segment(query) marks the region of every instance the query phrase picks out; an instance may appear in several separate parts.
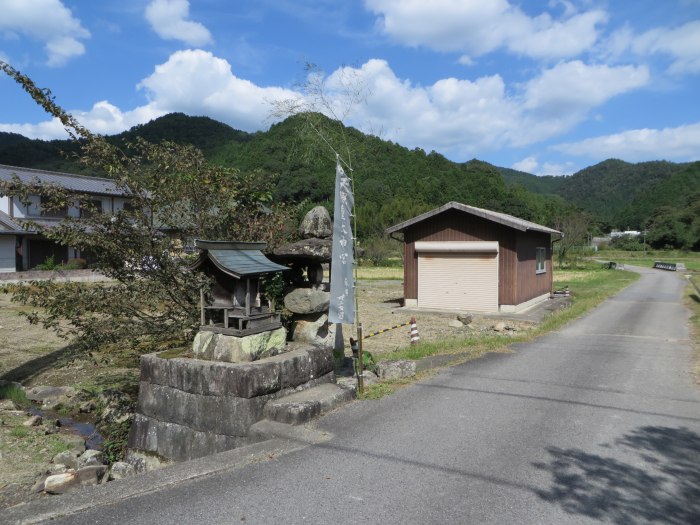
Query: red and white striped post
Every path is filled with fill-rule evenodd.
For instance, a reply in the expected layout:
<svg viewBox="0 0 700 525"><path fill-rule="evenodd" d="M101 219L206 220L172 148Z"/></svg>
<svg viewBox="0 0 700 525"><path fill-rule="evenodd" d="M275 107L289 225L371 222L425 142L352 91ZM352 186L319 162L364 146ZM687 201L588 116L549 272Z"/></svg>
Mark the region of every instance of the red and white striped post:
<svg viewBox="0 0 700 525"><path fill-rule="evenodd" d="M410 340L411 344L416 344L420 342L420 338L417 326L416 318L412 317L410 321L411 325L410 326Z"/></svg>

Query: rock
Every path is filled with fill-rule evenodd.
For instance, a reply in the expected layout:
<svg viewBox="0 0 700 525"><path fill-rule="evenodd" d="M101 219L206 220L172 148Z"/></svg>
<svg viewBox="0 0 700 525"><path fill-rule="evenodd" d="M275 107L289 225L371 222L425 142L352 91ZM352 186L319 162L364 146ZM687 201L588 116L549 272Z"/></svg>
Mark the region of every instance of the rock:
<svg viewBox="0 0 700 525"><path fill-rule="evenodd" d="M457 320L451 320L450 322L449 320L448 326L452 328L460 328L464 326L464 325L461 321Z"/></svg>
<svg viewBox="0 0 700 525"><path fill-rule="evenodd" d="M109 472L108 479L113 480L121 479L129 477L136 475L136 469L134 465L126 462L119 461L114 463L111 467Z"/></svg>
<svg viewBox="0 0 700 525"><path fill-rule="evenodd" d="M90 449L85 451L84 453L77 458L78 467L80 468L88 466L103 465L104 463L104 456L102 452L98 450L94 450Z"/></svg>
<svg viewBox="0 0 700 525"><path fill-rule="evenodd" d="M45 480L46 480L48 476L46 475L42 475L37 479L32 487L31 486L30 492L33 493L39 493L45 490Z"/></svg>
<svg viewBox="0 0 700 525"><path fill-rule="evenodd" d="M97 485L107 473L107 465L92 465L83 467L76 471L77 472L80 485Z"/></svg>
<svg viewBox="0 0 700 525"><path fill-rule="evenodd" d="M78 459L79 453L74 450L70 451L65 451L58 454L52 460L55 465L62 464L69 468L74 469L78 469Z"/></svg>
<svg viewBox="0 0 700 525"><path fill-rule="evenodd" d="M90 413L95 410L96 406L95 402L91 400L89 400L84 402L79 405L79 412L82 413Z"/></svg>
<svg viewBox="0 0 700 525"><path fill-rule="evenodd" d="M17 407L13 400L9 399L2 399L4 400L0 400L0 410L4 410L8 411L11 410L15 410L18 408Z"/></svg>
<svg viewBox="0 0 700 525"><path fill-rule="evenodd" d="M172 461L152 453L147 453L131 450L130 449L125 459L125 463L132 465L136 474L139 474L159 469L175 463Z"/></svg>
<svg viewBox="0 0 700 525"><path fill-rule="evenodd" d="M493 330L497 332L503 332L506 328L506 327L505 323L501 321L492 326L492 330Z"/></svg>
<svg viewBox="0 0 700 525"><path fill-rule="evenodd" d="M321 206L317 206L308 212L304 218L299 229L300 234L304 239L315 238L328 238L332 236L332 223L329 213L325 207Z"/></svg>
<svg viewBox="0 0 700 525"><path fill-rule="evenodd" d="M54 464L50 464L47 470L47 474L51 475L68 472L69 468L69 467L64 464L58 463L52 463Z"/></svg>
<svg viewBox="0 0 700 525"><path fill-rule="evenodd" d="M309 314L327 312L329 307L330 299L330 293L316 288L295 288L284 297L284 304L287 309L296 314Z"/></svg>
<svg viewBox="0 0 700 525"><path fill-rule="evenodd" d="M331 261L332 243L331 239L310 238L283 246L273 250L274 260L281 263L299 261L326 263Z"/></svg>
<svg viewBox="0 0 700 525"><path fill-rule="evenodd" d="M76 434L67 433L62 435L62 439L72 450L76 456L81 453L86 449L85 442L84 438Z"/></svg>
<svg viewBox="0 0 700 525"><path fill-rule="evenodd" d="M39 415L35 415L33 416L32 416L27 420L23 423L23 426L28 427L32 427L41 425L42 421L42 417Z"/></svg>
<svg viewBox="0 0 700 525"><path fill-rule="evenodd" d="M308 316L294 321L292 329L292 340L296 342L301 342L308 343L320 346L333 346L335 339L335 326L328 323L328 317L325 313L317 316Z"/></svg>
<svg viewBox="0 0 700 525"><path fill-rule="evenodd" d="M457 319L465 325L469 325L473 320L473 316L471 315L461 313L457 315Z"/></svg>
<svg viewBox="0 0 700 525"><path fill-rule="evenodd" d="M262 358L276 355L284 350L286 343L286 330L281 327L277 329L242 337L238 337L220 334L214 334L210 337L203 335L195 340L193 347L193 354L195 358L202 359L235 363L256 361Z"/></svg>
<svg viewBox="0 0 700 525"><path fill-rule="evenodd" d="M398 379L408 377L412 377L416 375L416 362L408 360L395 360L391 361L380 361L377 365L378 375L380 379L387 380Z"/></svg>
<svg viewBox="0 0 700 525"><path fill-rule="evenodd" d="M60 425L57 425L54 423L47 425L44 430L44 435L50 435L58 433L60 429Z"/></svg>
<svg viewBox="0 0 700 525"><path fill-rule="evenodd" d="M67 492L80 484L79 477L76 471L72 471L48 476L45 480L43 490L51 494L62 494Z"/></svg>
<svg viewBox="0 0 700 525"><path fill-rule="evenodd" d="M60 404L66 405L70 403L76 394L76 390L70 387L35 386L26 391L27 397L28 399L42 404L44 408L53 408Z"/></svg>

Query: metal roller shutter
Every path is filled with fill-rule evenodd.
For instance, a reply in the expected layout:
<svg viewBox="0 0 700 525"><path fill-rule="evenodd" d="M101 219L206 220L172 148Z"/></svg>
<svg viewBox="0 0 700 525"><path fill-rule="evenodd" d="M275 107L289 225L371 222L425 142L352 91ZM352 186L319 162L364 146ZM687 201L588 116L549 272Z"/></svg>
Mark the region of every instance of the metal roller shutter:
<svg viewBox="0 0 700 525"><path fill-rule="evenodd" d="M498 312L498 253L489 252L475 253L435 253L425 252L418 255L418 306L424 308L452 309L485 312Z"/></svg>

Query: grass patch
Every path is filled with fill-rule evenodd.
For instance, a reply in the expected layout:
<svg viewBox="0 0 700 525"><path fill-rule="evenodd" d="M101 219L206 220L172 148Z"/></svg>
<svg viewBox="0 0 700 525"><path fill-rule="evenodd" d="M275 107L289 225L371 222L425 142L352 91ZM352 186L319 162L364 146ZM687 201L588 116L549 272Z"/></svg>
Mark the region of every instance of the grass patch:
<svg viewBox="0 0 700 525"><path fill-rule="evenodd" d="M674 263L684 263L689 270L700 271L700 252L686 252L678 250L650 250L638 252L634 252L617 250L602 250L596 254L596 257L621 263L651 268L655 261L660 261Z"/></svg>
<svg viewBox="0 0 700 525"><path fill-rule="evenodd" d="M8 399L12 400L16 404L20 406L25 406L29 404L25 391L20 387L13 384L5 384L0 386L0 399Z"/></svg>
<svg viewBox="0 0 700 525"><path fill-rule="evenodd" d="M690 309L691 315L689 321L689 325L692 344L694 348L695 361L692 372L696 383L700 385L700 274L689 275L689 285L686 290L685 299L686 306Z"/></svg>
<svg viewBox="0 0 700 525"><path fill-rule="evenodd" d="M403 280L404 274L403 267L375 266L358 266L358 279L363 280Z"/></svg>
<svg viewBox="0 0 700 525"><path fill-rule="evenodd" d="M592 265L580 270L555 271L555 281L558 287L568 286L572 292L572 303L570 307L556 312L547 317L542 324L530 331L512 336L506 336L487 333L474 334L463 337L453 338L404 347L394 352L380 356L378 360L417 360L438 355L455 355L456 360L465 361L474 359L490 352L507 352L510 345L530 341L539 336L559 328L582 315L638 279L640 275L632 272L613 270L604 270L598 265ZM377 399L425 376L419 374L413 378L384 382L368 386L359 399ZM700 311L700 301L697 305Z"/></svg>
<svg viewBox="0 0 700 525"><path fill-rule="evenodd" d="M17 439L23 439L28 437L32 433L28 427L17 426L10 429L8 433L10 437Z"/></svg>

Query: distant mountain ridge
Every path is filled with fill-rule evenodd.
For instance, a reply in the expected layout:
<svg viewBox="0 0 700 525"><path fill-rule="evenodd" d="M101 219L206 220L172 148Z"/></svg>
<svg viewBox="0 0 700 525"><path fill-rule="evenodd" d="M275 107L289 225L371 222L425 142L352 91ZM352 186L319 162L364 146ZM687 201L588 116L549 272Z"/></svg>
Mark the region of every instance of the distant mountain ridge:
<svg viewBox="0 0 700 525"><path fill-rule="evenodd" d="M452 200L508 213L551 226L557 215L574 206L589 212L606 227L641 229L658 206L672 206L680 202L679 191L685 196L700 191L700 163L645 162L636 164L610 159L584 169L570 176L538 176L507 168L497 167L476 159L463 163L456 163L435 152L426 153L418 147L412 150L361 132L353 128L342 128L343 133L352 146L358 208L362 208L364 235L379 234L389 225ZM172 113L108 138L114 142L132 141L138 136L155 143L165 140L196 145L213 162L247 171L261 170L277 176L276 198L283 201L320 203L333 200L334 158L331 152L311 136L301 117L295 116L273 125L268 131L252 133L241 131L207 117L193 117L178 113ZM29 139L17 134L0 132L0 163L4 164L79 173L86 172L71 156L79 150L77 143L64 140L45 141ZM339 133L338 124L318 115L318 124L330 133Z"/></svg>

